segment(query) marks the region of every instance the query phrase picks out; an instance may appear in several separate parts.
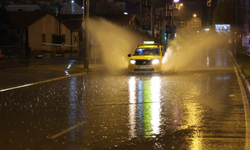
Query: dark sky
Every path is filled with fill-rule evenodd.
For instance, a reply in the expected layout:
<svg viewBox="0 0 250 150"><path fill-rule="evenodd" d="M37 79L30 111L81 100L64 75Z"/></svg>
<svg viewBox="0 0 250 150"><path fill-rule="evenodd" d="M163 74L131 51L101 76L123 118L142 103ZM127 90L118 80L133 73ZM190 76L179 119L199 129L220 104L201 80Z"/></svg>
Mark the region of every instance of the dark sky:
<svg viewBox="0 0 250 150"><path fill-rule="evenodd" d="M94 9L95 3L99 0L89 0L90 2L90 9ZM83 5L83 0L75 0L76 3L81 6ZM85 0L85 1L86 1L87 0Z"/></svg>

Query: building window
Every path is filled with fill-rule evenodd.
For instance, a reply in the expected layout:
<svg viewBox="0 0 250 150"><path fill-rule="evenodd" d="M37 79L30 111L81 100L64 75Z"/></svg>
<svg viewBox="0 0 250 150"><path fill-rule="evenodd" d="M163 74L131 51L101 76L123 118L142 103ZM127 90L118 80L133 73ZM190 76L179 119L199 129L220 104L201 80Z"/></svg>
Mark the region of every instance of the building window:
<svg viewBox="0 0 250 150"><path fill-rule="evenodd" d="M52 43L53 43L55 38L55 34L52 34Z"/></svg>
<svg viewBox="0 0 250 150"><path fill-rule="evenodd" d="M46 42L46 38L45 34L42 34L42 43L45 43Z"/></svg>

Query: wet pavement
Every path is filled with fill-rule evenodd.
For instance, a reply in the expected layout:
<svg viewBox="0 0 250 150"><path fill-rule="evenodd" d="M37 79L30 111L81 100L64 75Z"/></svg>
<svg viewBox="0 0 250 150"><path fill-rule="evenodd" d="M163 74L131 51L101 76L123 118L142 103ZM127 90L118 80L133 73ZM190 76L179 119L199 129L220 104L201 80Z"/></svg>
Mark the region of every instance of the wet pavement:
<svg viewBox="0 0 250 150"><path fill-rule="evenodd" d="M78 71L65 73L68 63L61 63L47 66L46 64L35 64L25 68L16 68L1 70L0 78L5 79L0 82L0 120L1 127L0 132L0 150L19 149L100 149L159 149L166 150L171 149L186 150L217 149L236 150L249 149L249 137L246 125L246 111L240 85L236 76L230 56L226 51L218 51L211 55L209 60L199 64L196 69L172 73L139 75L122 72L118 73L111 73L99 68L92 72L70 76ZM2 91L5 89L26 84L28 86Z"/></svg>

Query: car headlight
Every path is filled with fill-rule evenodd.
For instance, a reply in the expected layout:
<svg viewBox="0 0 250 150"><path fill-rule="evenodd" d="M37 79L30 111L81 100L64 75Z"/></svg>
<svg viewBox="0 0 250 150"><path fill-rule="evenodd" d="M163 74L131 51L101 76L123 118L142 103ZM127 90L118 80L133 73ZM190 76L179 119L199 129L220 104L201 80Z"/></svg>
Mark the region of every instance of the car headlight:
<svg viewBox="0 0 250 150"><path fill-rule="evenodd" d="M161 63L160 62L160 60L159 59L156 59L152 60L152 63L153 65Z"/></svg>
<svg viewBox="0 0 250 150"><path fill-rule="evenodd" d="M132 59L130 61L131 64L135 64L136 62L136 60Z"/></svg>

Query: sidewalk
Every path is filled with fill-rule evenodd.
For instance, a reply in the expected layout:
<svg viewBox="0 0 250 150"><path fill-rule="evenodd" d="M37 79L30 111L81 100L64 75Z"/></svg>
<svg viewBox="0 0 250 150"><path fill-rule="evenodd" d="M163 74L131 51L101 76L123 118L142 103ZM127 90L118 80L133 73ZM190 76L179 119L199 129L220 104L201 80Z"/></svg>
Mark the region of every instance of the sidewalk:
<svg viewBox="0 0 250 150"><path fill-rule="evenodd" d="M40 65L44 64L48 64L51 62L60 63L64 63L68 61L76 61L82 64L82 67L84 63L83 58L80 57L79 58L78 53L64 53L63 56L57 56L59 57L54 56L52 57L50 53L43 53L42 57L32 57L28 59L27 58L23 58L19 56L13 56L13 54L10 58L6 56L4 56L1 58L0 59L0 69L18 67L23 67L32 65L36 64L40 64ZM99 64L100 64L100 60L96 60L90 59L90 65Z"/></svg>
<svg viewBox="0 0 250 150"><path fill-rule="evenodd" d="M80 59L73 59L61 58L57 58L51 59L53 58L48 59L44 58L30 59L12 58L8 59L1 59L0 57L0 70L3 69L14 68L18 68L22 67L29 68L39 67L42 68L46 67L47 68L49 67L50 69L53 68L56 70L60 70L64 72L65 70L69 70L75 72L86 72L87 70L84 69L84 60ZM96 63L90 62L88 71L92 71L103 69L105 69L104 65L103 65L100 63Z"/></svg>
<svg viewBox="0 0 250 150"><path fill-rule="evenodd" d="M24 65L25 65L25 61L24 63L20 58L15 58L5 59L1 58L0 61L0 69L7 68L20 67Z"/></svg>

